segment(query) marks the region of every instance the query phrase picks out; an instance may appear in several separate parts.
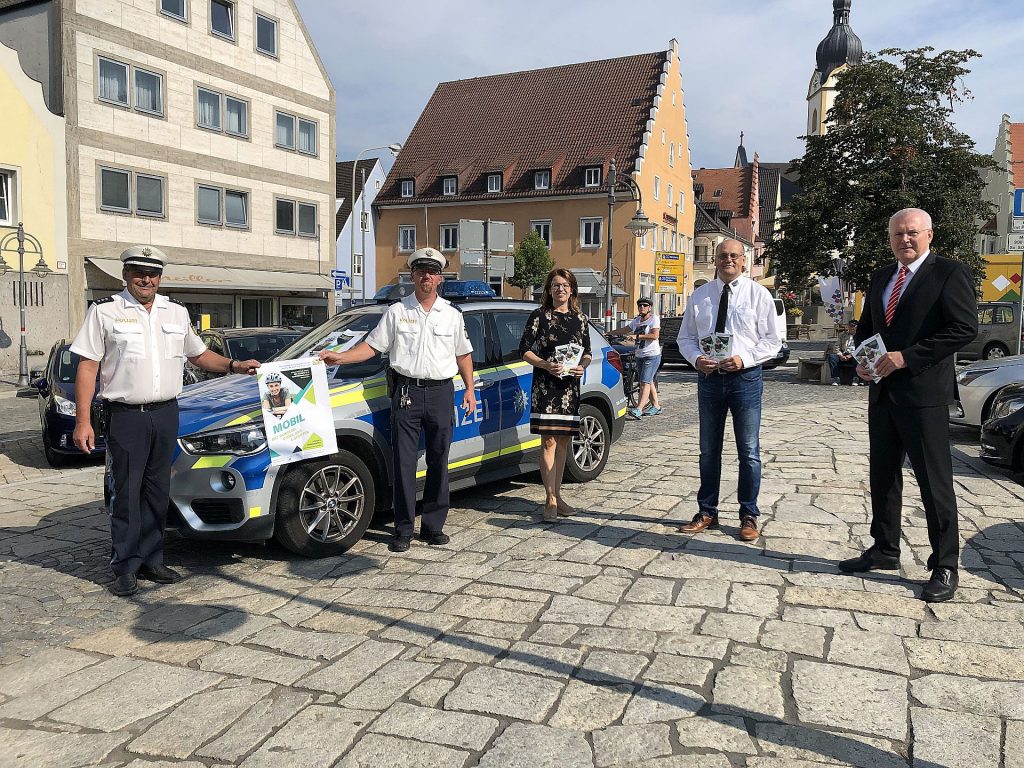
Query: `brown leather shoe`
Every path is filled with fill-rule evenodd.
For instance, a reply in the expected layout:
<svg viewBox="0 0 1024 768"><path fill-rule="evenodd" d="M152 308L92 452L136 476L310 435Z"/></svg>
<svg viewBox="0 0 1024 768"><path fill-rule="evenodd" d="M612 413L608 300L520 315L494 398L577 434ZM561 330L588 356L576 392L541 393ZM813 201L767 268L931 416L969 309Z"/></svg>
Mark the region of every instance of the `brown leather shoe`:
<svg viewBox="0 0 1024 768"><path fill-rule="evenodd" d="M695 534L710 529L714 530L719 528L717 516L713 516L698 512L689 523L684 524L679 527L677 531L688 534Z"/></svg>
<svg viewBox="0 0 1024 768"><path fill-rule="evenodd" d="M759 538L760 534L757 524L756 518L751 516L743 516L741 519L741 525L738 537L741 541L749 542L754 541Z"/></svg>

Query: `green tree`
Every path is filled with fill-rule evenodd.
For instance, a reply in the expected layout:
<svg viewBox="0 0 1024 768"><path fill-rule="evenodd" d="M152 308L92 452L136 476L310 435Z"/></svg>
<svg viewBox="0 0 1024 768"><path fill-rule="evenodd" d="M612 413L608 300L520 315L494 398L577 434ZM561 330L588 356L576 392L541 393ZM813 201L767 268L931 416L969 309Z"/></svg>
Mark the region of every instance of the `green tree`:
<svg viewBox="0 0 1024 768"><path fill-rule="evenodd" d="M514 254L514 263L515 275L507 281L512 285L518 287L522 290L523 298L527 298L534 286L543 284L548 274L555 266L544 240L532 229L519 243Z"/></svg>
<svg viewBox="0 0 1024 768"><path fill-rule="evenodd" d="M791 165L799 173L804 192L793 199L789 215L783 220L781 237L768 246L776 274L791 287L805 287L815 274L834 273L833 260L837 255L846 261L844 278L860 289L866 288L872 271L893 258L888 242L888 218L906 206L921 208L932 214L934 233L933 249L937 254L969 263L980 280L984 262L973 250L979 223L991 217L991 206L982 199L984 170L996 166L990 156L974 152L974 142L951 122L956 105L972 98L963 81L969 73L965 63L981 55L972 50L934 52L930 47L911 50L887 49L865 56L864 62L841 73L837 79L838 94L828 117L831 126L824 136L806 136L806 155Z"/></svg>

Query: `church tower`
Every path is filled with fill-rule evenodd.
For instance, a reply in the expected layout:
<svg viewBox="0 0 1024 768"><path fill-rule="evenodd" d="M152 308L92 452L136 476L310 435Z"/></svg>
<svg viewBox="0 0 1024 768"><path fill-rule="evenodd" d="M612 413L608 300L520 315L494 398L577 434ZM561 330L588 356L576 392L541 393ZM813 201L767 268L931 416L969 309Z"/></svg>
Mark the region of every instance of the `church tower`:
<svg viewBox="0 0 1024 768"><path fill-rule="evenodd" d="M837 75L851 65L860 63L863 58L863 47L860 39L853 31L849 23L851 0L833 0L834 16L833 26L816 48L816 68L811 77L807 95L808 109L807 135L822 135L827 131L826 116L835 99Z"/></svg>

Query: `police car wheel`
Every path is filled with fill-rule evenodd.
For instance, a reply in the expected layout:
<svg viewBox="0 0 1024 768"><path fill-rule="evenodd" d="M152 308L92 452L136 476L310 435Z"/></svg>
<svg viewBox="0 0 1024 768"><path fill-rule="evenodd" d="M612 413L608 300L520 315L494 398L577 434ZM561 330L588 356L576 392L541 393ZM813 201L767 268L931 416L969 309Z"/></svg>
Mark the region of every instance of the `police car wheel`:
<svg viewBox="0 0 1024 768"><path fill-rule="evenodd" d="M361 539L371 520L375 505L375 490L372 477L364 462L352 452L341 450L327 459L300 464L288 472L280 489L275 537L288 550L306 557L324 557L343 553Z"/></svg>
<svg viewBox="0 0 1024 768"><path fill-rule="evenodd" d="M610 437L610 431L606 417L598 408L584 403L580 408L580 434L571 441L566 460L565 477L572 482L588 482L598 477L603 470L608 460Z"/></svg>

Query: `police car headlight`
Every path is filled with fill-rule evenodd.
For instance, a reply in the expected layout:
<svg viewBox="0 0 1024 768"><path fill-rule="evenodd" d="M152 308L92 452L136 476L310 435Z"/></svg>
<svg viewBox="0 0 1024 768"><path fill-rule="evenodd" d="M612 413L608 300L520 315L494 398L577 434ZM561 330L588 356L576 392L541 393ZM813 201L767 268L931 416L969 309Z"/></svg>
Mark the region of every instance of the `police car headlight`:
<svg viewBox="0 0 1024 768"><path fill-rule="evenodd" d="M226 454L242 456L255 454L265 449L267 444L265 432L262 426L252 425L241 426L185 436L179 439L179 444L184 451L193 455L222 455Z"/></svg>
<svg viewBox="0 0 1024 768"><path fill-rule="evenodd" d="M57 413L70 416L76 416L76 405L74 401L55 395L54 398L54 403Z"/></svg>

